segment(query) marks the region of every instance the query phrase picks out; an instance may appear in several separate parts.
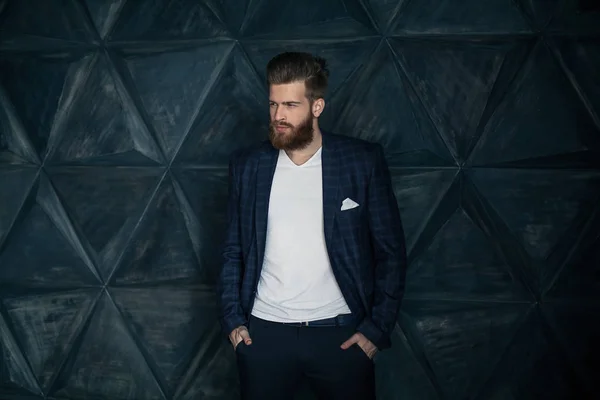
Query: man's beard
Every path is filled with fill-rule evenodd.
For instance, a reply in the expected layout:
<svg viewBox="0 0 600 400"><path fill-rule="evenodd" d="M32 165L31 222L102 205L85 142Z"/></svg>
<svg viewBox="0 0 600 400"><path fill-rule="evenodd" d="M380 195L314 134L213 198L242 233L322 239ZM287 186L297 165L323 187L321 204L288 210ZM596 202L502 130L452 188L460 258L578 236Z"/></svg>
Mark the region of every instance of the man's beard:
<svg viewBox="0 0 600 400"><path fill-rule="evenodd" d="M270 124L269 131L269 137L272 144L277 149L289 151L300 150L305 148L313 141L313 126L312 115L309 113L306 119L303 121L296 127L288 123L275 121ZM277 126L285 126L290 128L290 131L278 132L276 129Z"/></svg>

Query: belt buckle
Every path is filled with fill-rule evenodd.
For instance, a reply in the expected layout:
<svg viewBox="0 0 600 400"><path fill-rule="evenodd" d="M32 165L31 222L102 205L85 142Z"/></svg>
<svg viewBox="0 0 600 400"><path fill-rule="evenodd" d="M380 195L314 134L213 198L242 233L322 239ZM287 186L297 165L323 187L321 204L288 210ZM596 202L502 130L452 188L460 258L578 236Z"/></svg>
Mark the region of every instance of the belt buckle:
<svg viewBox="0 0 600 400"><path fill-rule="evenodd" d="M309 322L307 321L306 320L304 324L306 325L304 326L309 326Z"/></svg>

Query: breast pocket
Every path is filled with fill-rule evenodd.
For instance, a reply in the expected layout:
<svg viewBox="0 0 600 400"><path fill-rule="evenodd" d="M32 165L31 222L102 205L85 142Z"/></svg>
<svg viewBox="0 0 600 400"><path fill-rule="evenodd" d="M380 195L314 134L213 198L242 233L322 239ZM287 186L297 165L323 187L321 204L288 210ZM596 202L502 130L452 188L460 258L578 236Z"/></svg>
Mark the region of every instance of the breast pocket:
<svg viewBox="0 0 600 400"><path fill-rule="evenodd" d="M366 182L361 181L360 177L353 175L349 175L341 180L338 194L336 216L340 224L340 228L351 229L360 228L367 222L366 217L367 206L366 201L367 196L366 187Z"/></svg>
<svg viewBox="0 0 600 400"><path fill-rule="evenodd" d="M365 207L355 202L359 205L353 206L342 207L337 210L337 217L341 228L349 229L353 229L360 228L365 221Z"/></svg>

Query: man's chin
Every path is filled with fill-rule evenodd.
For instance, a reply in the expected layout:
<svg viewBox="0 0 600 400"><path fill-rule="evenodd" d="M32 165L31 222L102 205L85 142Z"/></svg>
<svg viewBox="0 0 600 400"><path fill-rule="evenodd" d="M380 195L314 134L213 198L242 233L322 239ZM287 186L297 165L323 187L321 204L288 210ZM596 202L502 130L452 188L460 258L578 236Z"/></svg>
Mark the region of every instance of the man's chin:
<svg viewBox="0 0 600 400"><path fill-rule="evenodd" d="M290 145L291 144L286 141L283 141L275 139L271 139L271 143L273 146L274 147L279 150L291 150L288 148Z"/></svg>
<svg viewBox="0 0 600 400"><path fill-rule="evenodd" d="M308 147L312 142L312 140L308 141L301 142L291 141L293 142L285 141L271 140L272 145L277 149L279 150L292 151L297 151L302 150Z"/></svg>
<svg viewBox="0 0 600 400"><path fill-rule="evenodd" d="M291 132L273 130L270 135L270 139L271 143L275 148L280 149L286 149L294 141L290 139Z"/></svg>
<svg viewBox="0 0 600 400"><path fill-rule="evenodd" d="M313 139L313 133L311 130L309 138L307 137L307 133L302 131L300 132L290 128L283 131L279 131L275 128L272 128L269 136L271 144L278 150L292 151L301 150L309 146Z"/></svg>

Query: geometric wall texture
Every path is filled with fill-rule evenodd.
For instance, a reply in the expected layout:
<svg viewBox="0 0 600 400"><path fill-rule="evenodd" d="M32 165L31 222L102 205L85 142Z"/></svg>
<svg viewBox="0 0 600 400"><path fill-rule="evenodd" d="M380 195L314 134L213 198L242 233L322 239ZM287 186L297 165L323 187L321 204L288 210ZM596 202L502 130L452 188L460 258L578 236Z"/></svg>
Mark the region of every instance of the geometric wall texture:
<svg viewBox="0 0 600 400"><path fill-rule="evenodd" d="M598 395L600 363L600 13L597 2L581 0L222 0L0 0L0 399L235 399L239 392L234 352L219 330L214 291L225 224L228 158L232 150L267 138L268 102L264 71L270 57L284 50L306 50L328 58L332 81L321 125L324 130L381 143L385 148L405 228L409 258L406 294L391 348L377 358L377 384L380 399L588 399Z"/></svg>

